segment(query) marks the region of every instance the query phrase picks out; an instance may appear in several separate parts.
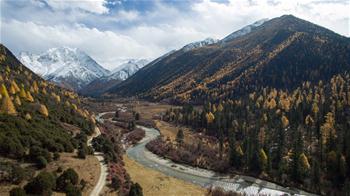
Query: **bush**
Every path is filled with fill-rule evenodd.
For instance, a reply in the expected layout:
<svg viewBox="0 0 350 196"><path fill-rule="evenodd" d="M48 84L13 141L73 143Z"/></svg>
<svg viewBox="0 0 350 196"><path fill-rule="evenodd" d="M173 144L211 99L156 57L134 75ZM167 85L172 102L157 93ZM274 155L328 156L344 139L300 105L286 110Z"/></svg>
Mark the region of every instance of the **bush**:
<svg viewBox="0 0 350 196"><path fill-rule="evenodd" d="M45 168L47 165L48 164L46 159L42 156L41 156L37 157L37 159L36 164L39 169Z"/></svg>
<svg viewBox="0 0 350 196"><path fill-rule="evenodd" d="M117 177L113 177L112 179L111 186L113 189L118 190L119 190L121 183L120 179Z"/></svg>
<svg viewBox="0 0 350 196"><path fill-rule="evenodd" d="M65 190L66 196L80 196L82 195L81 190L77 188L78 187L71 185L73 184L68 184L66 188L66 192Z"/></svg>
<svg viewBox="0 0 350 196"><path fill-rule="evenodd" d="M58 160L60 159L60 154L58 152L54 152L53 156L53 160L57 161Z"/></svg>
<svg viewBox="0 0 350 196"><path fill-rule="evenodd" d="M129 194L129 196L143 196L142 187L137 183L133 183L131 186Z"/></svg>
<svg viewBox="0 0 350 196"><path fill-rule="evenodd" d="M55 176L51 173L47 172L43 171L45 172L42 172L28 183L24 188L27 194L30 194L47 196L51 195L53 189L55 189L56 185L56 181Z"/></svg>
<svg viewBox="0 0 350 196"><path fill-rule="evenodd" d="M64 169L60 166L59 166L56 171L57 173L61 173L63 170Z"/></svg>
<svg viewBox="0 0 350 196"><path fill-rule="evenodd" d="M68 169L62 173L62 175L58 177L56 182L57 184L57 190L62 191L66 191L69 184L70 185L76 185L78 183L79 177L77 173L76 173L74 169L70 168Z"/></svg>
<svg viewBox="0 0 350 196"><path fill-rule="evenodd" d="M11 168L11 179L13 183L17 184L21 183L24 179L26 175L26 174L25 170L21 167L17 165L12 165Z"/></svg>
<svg viewBox="0 0 350 196"><path fill-rule="evenodd" d="M16 188L11 189L10 194L10 196L26 196L26 192L24 191L25 190L19 187L14 187Z"/></svg>
<svg viewBox="0 0 350 196"><path fill-rule="evenodd" d="M77 154L78 152L77 156L78 154L78 158L83 159L87 158L86 157L86 148L82 147L80 149L79 147Z"/></svg>

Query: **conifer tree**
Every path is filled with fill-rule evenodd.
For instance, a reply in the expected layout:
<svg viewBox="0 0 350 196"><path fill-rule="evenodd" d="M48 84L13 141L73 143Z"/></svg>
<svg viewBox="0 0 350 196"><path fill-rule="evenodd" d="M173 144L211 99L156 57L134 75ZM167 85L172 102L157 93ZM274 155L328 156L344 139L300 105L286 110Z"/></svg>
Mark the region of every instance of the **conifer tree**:
<svg viewBox="0 0 350 196"><path fill-rule="evenodd" d="M260 149L259 154L259 166L261 171L266 171L267 164L268 160L268 158L264 150L262 149Z"/></svg>
<svg viewBox="0 0 350 196"><path fill-rule="evenodd" d="M23 86L22 85L20 92L20 98L22 98L27 99L27 95L25 91Z"/></svg>
<svg viewBox="0 0 350 196"><path fill-rule="evenodd" d="M2 84L0 90L1 95L4 97L9 97L9 95L6 87L5 84Z"/></svg>
<svg viewBox="0 0 350 196"><path fill-rule="evenodd" d="M2 100L1 111L0 109L1 113L4 113L10 115L17 115L17 112L13 103L10 97L8 96L4 96Z"/></svg>
<svg viewBox="0 0 350 196"><path fill-rule="evenodd" d="M26 95L27 101L32 102L34 102L34 99L31 94L30 91L27 91L27 97Z"/></svg>
<svg viewBox="0 0 350 196"><path fill-rule="evenodd" d="M48 117L49 115L48 111L46 106L42 104L40 104L40 106L39 110L40 114L41 114L45 117Z"/></svg>
<svg viewBox="0 0 350 196"><path fill-rule="evenodd" d="M22 103L21 102L20 98L16 95L15 99L15 103L17 106L21 106Z"/></svg>

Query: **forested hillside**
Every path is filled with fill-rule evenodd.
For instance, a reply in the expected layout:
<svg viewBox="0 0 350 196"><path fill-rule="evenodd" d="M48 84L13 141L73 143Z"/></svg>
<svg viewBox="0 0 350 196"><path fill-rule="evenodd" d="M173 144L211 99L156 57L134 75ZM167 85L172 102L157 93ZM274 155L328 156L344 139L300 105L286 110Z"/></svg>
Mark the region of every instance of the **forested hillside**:
<svg viewBox="0 0 350 196"><path fill-rule="evenodd" d="M350 69L350 39L337 34L329 30L290 15L285 15L265 22L246 35L187 51L180 50L150 64L139 71L133 76L110 90L110 93L123 96L128 95L134 95L152 100L168 100L174 103L190 103L203 104L203 100L211 99L217 101L224 98L232 98L252 92L261 87L268 86L280 89L287 89L292 90L307 80L315 82L322 80L328 80L334 75Z"/></svg>
<svg viewBox="0 0 350 196"><path fill-rule="evenodd" d="M36 75L20 63L10 51L4 46L0 44L0 100L1 104L0 113L0 165L2 173L0 178L1 183L13 183L18 184L25 180L33 179L33 173L28 172L34 168L28 167L23 167L23 163L31 163L39 169L44 168L48 162L58 158L60 152L71 152L75 149L85 145L86 148L86 142L82 139L93 132L95 127L95 123L93 115L80 106L80 99L76 93L60 88L51 83L45 81ZM75 133L66 127L72 126L80 128L80 134ZM25 191L39 194L36 189L40 189L40 186L33 187ZM48 176L43 173L43 178Z"/></svg>
<svg viewBox="0 0 350 196"><path fill-rule="evenodd" d="M182 108L169 110L164 116L164 120L189 126L195 131L217 137L219 149L217 157L222 168L226 168L224 172L231 170L252 174L291 186L296 186L310 191L327 195L345 195L350 192L350 79L349 73L345 73L333 76L329 81L306 82L291 91L268 87L260 88L254 92L236 99L225 99L217 103L208 101L203 107L196 109L189 105ZM199 154L194 156L190 164L205 167L205 165L197 165L199 161L208 160L208 167L215 158L203 156ZM194 147L184 148L185 151L196 149ZM203 142L202 150L208 148Z"/></svg>

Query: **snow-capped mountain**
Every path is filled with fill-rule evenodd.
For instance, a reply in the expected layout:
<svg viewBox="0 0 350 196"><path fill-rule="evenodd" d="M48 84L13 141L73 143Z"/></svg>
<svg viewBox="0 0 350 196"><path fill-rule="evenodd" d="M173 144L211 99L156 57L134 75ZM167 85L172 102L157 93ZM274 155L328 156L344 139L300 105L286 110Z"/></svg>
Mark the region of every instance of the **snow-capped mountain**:
<svg viewBox="0 0 350 196"><path fill-rule="evenodd" d="M112 87L131 76L144 66L150 61L146 59L127 59L121 61L120 64L107 75L96 79L91 82L78 92L82 93L80 94L89 95L98 95L102 94L108 90Z"/></svg>
<svg viewBox="0 0 350 196"><path fill-rule="evenodd" d="M20 61L29 68L36 73L40 75L45 79L56 83L63 86L76 90L80 89L92 81L98 78L108 75L109 71L105 69L100 65L93 59L84 52L76 48L60 47L62 48L53 48L41 54L31 54L27 52L20 52L19 57Z"/></svg>
<svg viewBox="0 0 350 196"><path fill-rule="evenodd" d="M220 40L211 38L206 38L205 40L194 42L186 45L181 49L186 52L187 51L197 48L202 47L208 45L217 43Z"/></svg>
<svg viewBox="0 0 350 196"><path fill-rule="evenodd" d="M253 30L258 27L270 19L262 19L257 21L252 24L246 26L230 34L221 40L221 42L226 42L231 40L245 35L249 33Z"/></svg>
<svg viewBox="0 0 350 196"><path fill-rule="evenodd" d="M113 79L117 79L124 80L126 79L135 73L140 69L146 65L149 61L150 60L144 59L128 59L116 68L110 72L112 73L106 77Z"/></svg>

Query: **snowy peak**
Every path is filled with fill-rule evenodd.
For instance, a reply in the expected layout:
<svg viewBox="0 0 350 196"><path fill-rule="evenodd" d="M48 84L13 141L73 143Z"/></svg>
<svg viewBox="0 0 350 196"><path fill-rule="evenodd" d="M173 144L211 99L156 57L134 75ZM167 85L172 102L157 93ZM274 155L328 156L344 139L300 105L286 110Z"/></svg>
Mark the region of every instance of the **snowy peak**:
<svg viewBox="0 0 350 196"><path fill-rule="evenodd" d="M145 59L128 59L116 68L115 69L111 71L111 73L108 77L108 78L113 79L125 80L126 79L135 73L140 69L146 65L148 62L149 64L149 60Z"/></svg>
<svg viewBox="0 0 350 196"><path fill-rule="evenodd" d="M181 49L186 52L187 51L197 48L202 47L208 45L214 44L218 42L220 40L211 38L206 38L205 40L194 42L186 45Z"/></svg>
<svg viewBox="0 0 350 196"><path fill-rule="evenodd" d="M222 38L221 42L227 42L234 39L245 35L249 33L270 19L265 18L267 19L262 19L257 21L252 24L246 26L237 31L234 32L230 34L223 39Z"/></svg>
<svg viewBox="0 0 350 196"><path fill-rule="evenodd" d="M55 82L58 84L71 88L75 90L78 90L95 79L109 74L109 71L105 69L89 56L84 52L76 48L61 47L59 48L52 48L47 51L40 54L31 54L28 52L20 52L19 57L20 61L29 68L36 73L40 75L45 79Z"/></svg>

